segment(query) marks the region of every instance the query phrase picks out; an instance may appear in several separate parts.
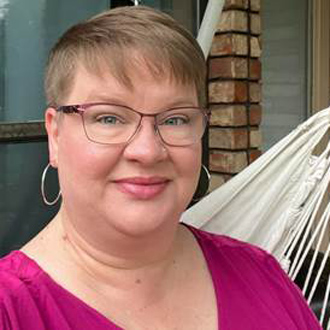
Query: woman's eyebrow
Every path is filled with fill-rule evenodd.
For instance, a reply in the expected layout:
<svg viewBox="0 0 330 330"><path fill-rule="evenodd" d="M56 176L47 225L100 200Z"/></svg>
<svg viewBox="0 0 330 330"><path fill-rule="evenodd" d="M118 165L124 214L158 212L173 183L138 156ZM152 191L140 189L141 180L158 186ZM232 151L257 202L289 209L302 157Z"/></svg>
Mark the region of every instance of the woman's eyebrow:
<svg viewBox="0 0 330 330"><path fill-rule="evenodd" d="M124 96L117 95L113 95L96 93L90 93L86 99L85 102L87 103L100 102L116 104L121 105L125 105L126 102L123 100L125 100Z"/></svg>
<svg viewBox="0 0 330 330"><path fill-rule="evenodd" d="M169 109L179 107L195 107L199 105L197 104L191 100L185 99L181 99L183 100L180 100L169 103L165 106L164 105L164 109Z"/></svg>

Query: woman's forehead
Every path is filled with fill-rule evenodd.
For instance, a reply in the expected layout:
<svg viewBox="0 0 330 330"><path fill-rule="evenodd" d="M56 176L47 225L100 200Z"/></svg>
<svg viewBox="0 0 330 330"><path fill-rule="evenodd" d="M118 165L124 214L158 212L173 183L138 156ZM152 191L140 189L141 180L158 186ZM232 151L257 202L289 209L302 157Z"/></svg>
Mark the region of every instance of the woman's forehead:
<svg viewBox="0 0 330 330"><path fill-rule="evenodd" d="M187 82L182 80L175 76L170 68L167 69L159 66L154 66L153 63L138 59L132 58L125 62L125 69L108 63L103 59L96 61L92 66L87 63L80 62L76 67L75 74L75 80L87 78L91 79L94 81L98 80L101 85L110 81L111 81L111 84L133 91L132 90L140 85L149 84L168 86L174 86L187 89L195 89L194 81Z"/></svg>

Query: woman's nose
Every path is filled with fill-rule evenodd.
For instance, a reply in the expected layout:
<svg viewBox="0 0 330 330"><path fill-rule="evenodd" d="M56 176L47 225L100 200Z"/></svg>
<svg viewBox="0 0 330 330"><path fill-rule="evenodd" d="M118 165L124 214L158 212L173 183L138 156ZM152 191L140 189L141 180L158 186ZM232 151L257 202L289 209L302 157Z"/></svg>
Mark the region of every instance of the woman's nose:
<svg viewBox="0 0 330 330"><path fill-rule="evenodd" d="M144 117L137 131L125 148L124 154L128 159L138 161L142 163L149 164L155 163L159 162L163 160L167 157L167 148L160 136L155 125L153 118Z"/></svg>

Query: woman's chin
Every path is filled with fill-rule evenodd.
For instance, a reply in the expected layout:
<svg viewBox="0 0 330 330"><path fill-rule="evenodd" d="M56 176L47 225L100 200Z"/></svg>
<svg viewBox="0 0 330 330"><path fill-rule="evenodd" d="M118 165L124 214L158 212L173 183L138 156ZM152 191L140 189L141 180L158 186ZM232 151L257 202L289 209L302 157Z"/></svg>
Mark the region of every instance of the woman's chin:
<svg viewBox="0 0 330 330"><path fill-rule="evenodd" d="M117 231L126 236L134 237L136 238L141 237L145 237L152 234L153 235L158 232L164 231L165 228L169 228L171 225L168 221L160 219L161 217L156 218L148 216L148 218L144 218L136 217L130 220L127 218L119 223L113 224L116 231ZM178 224L176 223L172 223L173 228Z"/></svg>
<svg viewBox="0 0 330 330"><path fill-rule="evenodd" d="M123 210L118 210L115 218L111 213L106 220L111 227L118 232L126 236L139 237L147 236L151 234L155 235L159 232L164 234L169 231L173 231L179 221L181 213L174 209L159 205L159 208L151 207L140 207Z"/></svg>

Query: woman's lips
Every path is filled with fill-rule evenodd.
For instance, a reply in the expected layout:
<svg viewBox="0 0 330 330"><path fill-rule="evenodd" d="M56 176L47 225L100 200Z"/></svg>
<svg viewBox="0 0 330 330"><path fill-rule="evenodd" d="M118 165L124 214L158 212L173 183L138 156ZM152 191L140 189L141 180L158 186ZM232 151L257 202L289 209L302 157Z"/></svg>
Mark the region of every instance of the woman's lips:
<svg viewBox="0 0 330 330"><path fill-rule="evenodd" d="M169 182L169 180L165 178L155 177L150 178L140 177L135 177L131 178L127 178L114 181L119 189L120 191L133 197L133 198L146 200L151 199L155 197L161 193L166 187Z"/></svg>

